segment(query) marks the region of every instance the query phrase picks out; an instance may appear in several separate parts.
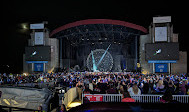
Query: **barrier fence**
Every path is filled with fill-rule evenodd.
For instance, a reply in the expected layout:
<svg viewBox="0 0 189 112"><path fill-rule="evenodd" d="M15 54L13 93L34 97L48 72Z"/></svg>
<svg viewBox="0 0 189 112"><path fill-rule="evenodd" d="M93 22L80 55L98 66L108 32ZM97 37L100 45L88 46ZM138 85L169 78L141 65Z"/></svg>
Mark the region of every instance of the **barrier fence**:
<svg viewBox="0 0 189 112"><path fill-rule="evenodd" d="M91 102L121 102L122 98L122 94L83 94L83 98L82 103L84 102L83 99L84 101L84 97L89 98L87 99ZM155 103L160 102L160 100L163 95L132 95L131 98L135 99L136 102L147 103ZM189 95L173 95L173 100L175 100L181 103L189 103Z"/></svg>

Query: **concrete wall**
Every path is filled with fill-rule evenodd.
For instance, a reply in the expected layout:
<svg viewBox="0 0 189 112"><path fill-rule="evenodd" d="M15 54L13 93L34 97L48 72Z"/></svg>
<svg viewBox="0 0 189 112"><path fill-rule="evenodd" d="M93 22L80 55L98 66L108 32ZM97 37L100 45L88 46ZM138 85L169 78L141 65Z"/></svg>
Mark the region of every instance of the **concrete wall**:
<svg viewBox="0 0 189 112"><path fill-rule="evenodd" d="M153 71L153 64L149 63L145 60L145 44L147 43L151 43L151 39L149 34L147 35L141 35L140 38L139 55L139 56L141 67L141 72L144 73L152 73Z"/></svg>
<svg viewBox="0 0 189 112"><path fill-rule="evenodd" d="M177 63L172 63L171 66L171 72L172 74L181 73L187 73L187 52L180 51L179 54L179 61L178 59Z"/></svg>
<svg viewBox="0 0 189 112"><path fill-rule="evenodd" d="M46 38L46 42L48 43L45 43L49 46L51 46L51 59L46 65L46 70L47 72L51 72L58 67L59 63L58 64L59 56L59 44L58 39L54 38Z"/></svg>

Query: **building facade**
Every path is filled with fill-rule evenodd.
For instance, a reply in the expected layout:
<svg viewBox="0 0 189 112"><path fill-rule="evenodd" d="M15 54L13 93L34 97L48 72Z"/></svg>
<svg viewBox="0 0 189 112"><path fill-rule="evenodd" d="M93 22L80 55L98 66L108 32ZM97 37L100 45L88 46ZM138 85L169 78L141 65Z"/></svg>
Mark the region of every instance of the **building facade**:
<svg viewBox="0 0 189 112"><path fill-rule="evenodd" d="M28 45L29 46L25 47L25 54L23 54L23 72L26 73L47 72L52 72L58 68L59 64L58 65L59 53L59 43L57 39L55 38L49 38L49 30L45 27L46 23L44 22L45 23L30 24L31 35L31 39L28 40Z"/></svg>
<svg viewBox="0 0 189 112"><path fill-rule="evenodd" d="M173 25L171 22L171 17L169 16L165 16L167 17L155 17L153 18L153 22L149 27L149 34L140 36L140 53L139 51L140 56L141 72L145 74L150 73L167 73L171 74L182 73L187 73L187 52L185 51L180 51L179 49L178 34L173 33Z"/></svg>

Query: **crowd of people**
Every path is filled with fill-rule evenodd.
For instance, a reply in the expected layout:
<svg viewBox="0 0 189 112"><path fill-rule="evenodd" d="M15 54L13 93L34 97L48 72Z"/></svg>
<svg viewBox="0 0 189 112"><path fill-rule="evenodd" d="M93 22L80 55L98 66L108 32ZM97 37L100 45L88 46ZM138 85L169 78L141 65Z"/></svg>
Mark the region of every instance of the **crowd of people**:
<svg viewBox="0 0 189 112"><path fill-rule="evenodd" d="M66 87L76 87L80 88L85 91L83 92L90 93L88 92L98 94L98 93L103 94L117 94L121 93L121 94L125 91L129 91L130 95L149 94L162 94L167 90L169 89L173 95L175 94L179 95L183 95L188 94L189 84L189 76L186 74L147 74L124 72L100 72L96 73L90 72L59 72L57 73L44 73L23 75L19 74L20 75L9 74L3 73L5 74L0 74L0 85L12 84L31 83L42 83L55 81L57 86L58 85Z"/></svg>
<svg viewBox="0 0 189 112"><path fill-rule="evenodd" d="M167 102L173 102L172 97L172 95L189 95L189 75L185 74L146 74L127 72L59 72L57 73L49 73L27 74L5 74L7 73L0 74L0 85L2 86L7 85L11 85L18 86L19 84L30 83L40 84L42 83L55 82L53 83L53 87L48 88L51 89L60 86L65 88L69 88L76 87L80 101L82 98L82 93L89 94L122 94L123 96L122 102L135 102L136 99L131 98L132 95L151 94L164 94L161 100L160 101L164 103Z"/></svg>

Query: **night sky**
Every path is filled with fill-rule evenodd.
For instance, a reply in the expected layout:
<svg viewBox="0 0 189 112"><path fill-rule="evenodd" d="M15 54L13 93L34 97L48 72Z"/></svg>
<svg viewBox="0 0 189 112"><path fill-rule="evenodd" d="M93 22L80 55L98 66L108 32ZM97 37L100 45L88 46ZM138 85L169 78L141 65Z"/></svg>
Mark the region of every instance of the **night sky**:
<svg viewBox="0 0 189 112"><path fill-rule="evenodd" d="M109 19L120 20L130 22L135 24L140 25L148 29L148 27L152 21L152 17L157 16L172 16L172 21L174 28L174 33L179 33L180 51L189 51L189 46L187 42L187 38L189 38L187 34L188 30L186 27L188 22L188 11L187 1L180 3L177 1L171 1L171 3L165 3L165 1L153 1L144 3L144 2L133 1L133 2L113 0L114 1L100 1L88 0L88 2L80 0L51 0L51 2L46 0L15 0L13 1L6 1L1 3L2 12L2 16L3 20L1 25L3 30L1 30L3 35L1 35L0 46L1 51L0 66L0 73L7 72L18 73L22 73L23 59L24 47L28 45L27 39L31 38L30 37L30 31L27 29L23 29L22 24L27 24L29 28L29 23L39 23L43 21L48 21L48 27L51 31L60 26L64 25L68 23L86 19Z"/></svg>

